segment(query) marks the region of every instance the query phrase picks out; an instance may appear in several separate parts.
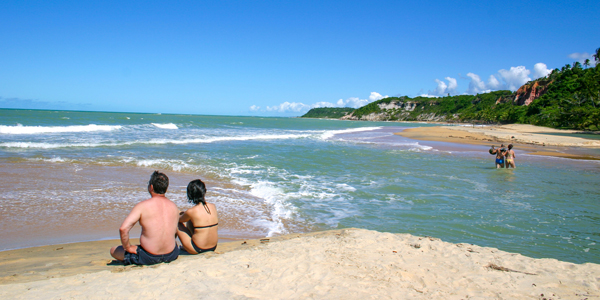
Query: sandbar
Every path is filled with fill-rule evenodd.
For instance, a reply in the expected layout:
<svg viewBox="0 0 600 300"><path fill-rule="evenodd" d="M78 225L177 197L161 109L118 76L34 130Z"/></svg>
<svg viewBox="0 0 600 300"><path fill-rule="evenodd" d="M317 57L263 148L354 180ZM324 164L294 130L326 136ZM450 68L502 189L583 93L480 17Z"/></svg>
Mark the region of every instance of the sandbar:
<svg viewBox="0 0 600 300"><path fill-rule="evenodd" d="M561 157L575 159L583 159L596 160L600 159L599 153L590 151L583 153L573 150L577 148L584 149L600 149L600 140L595 140L574 136L564 136L559 134L568 134L577 135L581 131L571 130L561 130L531 125L519 124L511 124L509 125L481 126L441 126L409 128L395 134L405 137L418 140L424 140L466 144L492 146L492 145L499 146L502 142L506 145L512 143L516 149L527 151L529 154Z"/></svg>

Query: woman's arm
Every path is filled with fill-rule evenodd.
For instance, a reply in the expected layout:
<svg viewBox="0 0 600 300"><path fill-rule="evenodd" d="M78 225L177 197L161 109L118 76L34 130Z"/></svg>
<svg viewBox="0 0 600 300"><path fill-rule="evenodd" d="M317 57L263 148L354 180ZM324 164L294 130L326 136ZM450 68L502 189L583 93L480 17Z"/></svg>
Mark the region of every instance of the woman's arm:
<svg viewBox="0 0 600 300"><path fill-rule="evenodd" d="M187 210L184 212L180 212L179 224L180 223L184 223L190 220L192 218L189 215Z"/></svg>

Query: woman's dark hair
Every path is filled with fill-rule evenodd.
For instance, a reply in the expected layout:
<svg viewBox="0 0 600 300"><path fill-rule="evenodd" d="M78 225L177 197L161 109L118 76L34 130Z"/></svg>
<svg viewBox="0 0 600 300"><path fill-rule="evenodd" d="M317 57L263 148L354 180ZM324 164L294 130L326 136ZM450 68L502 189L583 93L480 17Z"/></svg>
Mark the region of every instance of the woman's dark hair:
<svg viewBox="0 0 600 300"><path fill-rule="evenodd" d="M169 184L169 180L167 176L167 175L158 171L154 171L154 173L152 174L148 184L153 186L154 193L159 194L165 194L167 190Z"/></svg>
<svg viewBox="0 0 600 300"><path fill-rule="evenodd" d="M187 193L188 201L197 205L198 204L203 203L201 204L206 205L205 197L206 191L206 187L204 183L199 179L197 179L190 182L187 187Z"/></svg>
<svg viewBox="0 0 600 300"><path fill-rule="evenodd" d="M509 143L508 148L510 151L513 147L513 145L511 144L510 145Z"/></svg>

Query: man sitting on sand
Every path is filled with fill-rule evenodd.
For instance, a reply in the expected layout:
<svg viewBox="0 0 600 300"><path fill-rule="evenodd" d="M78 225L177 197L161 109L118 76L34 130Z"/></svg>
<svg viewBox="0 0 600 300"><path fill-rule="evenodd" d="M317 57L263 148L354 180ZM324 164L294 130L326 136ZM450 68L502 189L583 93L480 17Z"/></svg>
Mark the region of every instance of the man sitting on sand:
<svg viewBox="0 0 600 300"><path fill-rule="evenodd" d="M178 258L179 250L175 240L179 218L179 211L176 205L172 201L165 197L169 182L168 178L165 174L155 171L152 175L148 184L148 188L151 198L136 204L119 229L122 245L111 248L110 253L116 260L123 261L125 265L133 264L140 265L150 265L165 262L170 262ZM142 230L140 240L140 245L131 245L129 239L129 230L139 221Z"/></svg>

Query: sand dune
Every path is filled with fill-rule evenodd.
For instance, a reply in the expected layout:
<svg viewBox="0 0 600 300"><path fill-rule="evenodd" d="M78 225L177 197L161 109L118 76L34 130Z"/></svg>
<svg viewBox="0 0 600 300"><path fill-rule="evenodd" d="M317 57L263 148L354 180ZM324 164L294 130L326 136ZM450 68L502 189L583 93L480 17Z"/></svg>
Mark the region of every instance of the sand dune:
<svg viewBox="0 0 600 300"><path fill-rule="evenodd" d="M186 299L239 299L250 298L273 299L342 299L382 298L407 299L591 299L600 297L600 265L588 263L579 265L550 259L534 259L517 254L468 244L452 244L433 238L356 229L347 229L279 237L261 242L257 240L226 243L219 246L218 253L195 256L183 256L173 263L149 267L129 267L102 264L102 270L78 267L77 274L39 280L23 280L26 275L13 275L22 278L11 283L4 278L0 294L1 299L56 299L74 298L95 299L116 298L169 299L178 297ZM81 243L80 251L65 259L97 259L85 253L85 243ZM15 271L27 273L14 263ZM107 251L103 258L106 262L110 262ZM4 266L9 260L3 257L1 261ZM97 247L94 243L87 243L88 247Z"/></svg>

